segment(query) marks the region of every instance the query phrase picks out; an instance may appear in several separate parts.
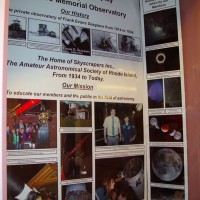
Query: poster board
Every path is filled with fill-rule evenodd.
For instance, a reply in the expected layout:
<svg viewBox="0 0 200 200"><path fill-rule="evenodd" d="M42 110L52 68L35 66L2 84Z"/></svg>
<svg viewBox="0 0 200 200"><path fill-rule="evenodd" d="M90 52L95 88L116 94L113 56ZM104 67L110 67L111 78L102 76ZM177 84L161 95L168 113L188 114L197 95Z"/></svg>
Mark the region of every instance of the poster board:
<svg viewBox="0 0 200 200"><path fill-rule="evenodd" d="M175 122L173 126L184 129L184 120L182 116L184 104L182 80L182 67L180 43L180 32L177 25L178 1L140 1L100 0L93 3L89 1L70 1L58 0L40 1L10 0L8 47L7 108L7 123L10 129L7 133L8 197L22 199L29 195L40 196L45 199L48 194L53 199L63 199L78 198L77 191L81 192L79 198L96 199L101 199L104 193L105 185L114 181L113 186L109 189L109 193L129 199L147 199L154 195L156 186L164 194L168 183L149 179L154 173L157 179L161 175L155 173L158 166L151 168L156 151L160 146L160 153L166 154L166 148L173 146L167 152L172 159L179 158L180 162L175 167L185 166L186 158L181 158L185 151L185 131L175 130L173 134L173 141L164 138L154 141L154 132L150 130L151 124L158 129L159 120L164 121L171 117ZM159 27L154 27L158 33L157 38L152 37L150 24L165 13L173 18L168 21L172 24L172 32L157 22ZM178 100L171 107L167 101L170 85L177 85L173 92L179 91ZM182 195L187 187L186 178L183 182L170 184L172 190L177 189ZM9 185L14 182L19 184L22 190L16 191ZM186 171L185 167L177 172L184 179ZM155 105L154 96L159 96L159 105ZM174 55L173 63L169 63L168 56ZM155 62L159 65L164 64L161 71L156 67ZM153 92L153 102L148 100ZM187 192L180 198L187 199ZM114 115L114 126L110 117ZM113 126L115 130L111 132Z"/></svg>

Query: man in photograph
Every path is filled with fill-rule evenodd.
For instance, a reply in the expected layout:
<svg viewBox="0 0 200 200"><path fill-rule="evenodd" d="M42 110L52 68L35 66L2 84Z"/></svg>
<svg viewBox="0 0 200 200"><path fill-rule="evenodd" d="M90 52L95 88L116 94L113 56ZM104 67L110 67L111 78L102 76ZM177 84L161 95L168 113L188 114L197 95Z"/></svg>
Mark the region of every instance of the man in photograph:
<svg viewBox="0 0 200 200"><path fill-rule="evenodd" d="M113 107L110 111L110 116L108 116L105 118L103 126L104 126L104 142L108 145L118 145L121 140L121 130L119 118L116 115L116 111Z"/></svg>

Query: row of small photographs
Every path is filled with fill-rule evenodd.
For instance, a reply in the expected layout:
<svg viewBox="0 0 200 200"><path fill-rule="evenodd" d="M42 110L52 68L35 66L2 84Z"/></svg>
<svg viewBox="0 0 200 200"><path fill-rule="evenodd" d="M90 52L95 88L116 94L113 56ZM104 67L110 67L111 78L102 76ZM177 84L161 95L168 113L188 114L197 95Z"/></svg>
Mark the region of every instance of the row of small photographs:
<svg viewBox="0 0 200 200"><path fill-rule="evenodd" d="M108 158L100 159L96 159L95 162L95 194L94 194L97 199L103 199L107 196L113 199L128 199L134 199L139 200L144 198L144 156L129 156L125 157ZM58 200L58 168L57 164L49 163L45 164L15 165L7 166L7 200L20 199L29 199L30 197L34 197L34 199L45 199ZM68 200L73 199L92 199L92 182L86 182L76 183L76 181L72 184L67 184L62 186L62 199ZM75 171L81 167L77 164L71 167L76 167Z"/></svg>
<svg viewBox="0 0 200 200"><path fill-rule="evenodd" d="M141 49L140 38L135 37L131 36L112 33L103 31L95 30L90 31L90 29L66 24L61 24L61 31L62 33L60 38L60 24L58 23L51 22L33 19L29 19L28 26L28 41L47 43L56 45L60 45L60 39L62 40L62 52L76 54L91 56L91 31L92 33L92 49L95 50L116 53L131 55L137 57L141 57ZM11 15L9 18L9 39L26 40L26 18Z"/></svg>
<svg viewBox="0 0 200 200"><path fill-rule="evenodd" d="M148 89L148 105L149 109L162 108L169 108L182 107L182 102L181 85L181 81L180 77L171 77L173 78L156 79L147 81Z"/></svg>

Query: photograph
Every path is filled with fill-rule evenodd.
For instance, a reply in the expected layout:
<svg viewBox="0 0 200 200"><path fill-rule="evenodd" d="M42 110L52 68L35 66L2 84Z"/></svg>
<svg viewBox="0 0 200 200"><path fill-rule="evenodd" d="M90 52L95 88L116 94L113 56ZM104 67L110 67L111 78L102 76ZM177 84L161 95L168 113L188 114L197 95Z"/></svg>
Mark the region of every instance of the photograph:
<svg viewBox="0 0 200 200"><path fill-rule="evenodd" d="M131 56L141 57L141 45L140 38L138 38L131 36L123 35L119 34L118 37L118 41L119 53L122 54L133 55Z"/></svg>
<svg viewBox="0 0 200 200"><path fill-rule="evenodd" d="M181 147L151 147L150 150L150 156L151 176L151 182L156 183L172 184L177 185L184 185L184 155L183 148Z"/></svg>
<svg viewBox="0 0 200 200"><path fill-rule="evenodd" d="M144 15L144 19L145 39L145 45L148 46L162 44L166 43L177 42L178 40L178 34L177 21L176 8L172 8L170 9L164 10L151 13L147 14Z"/></svg>
<svg viewBox="0 0 200 200"><path fill-rule="evenodd" d="M143 142L143 104L113 103L95 102L95 140L96 146L102 146L121 145L142 144Z"/></svg>
<svg viewBox="0 0 200 200"><path fill-rule="evenodd" d="M62 189L62 200L92 200L92 183L78 183L76 184L72 184L63 186Z"/></svg>
<svg viewBox="0 0 200 200"><path fill-rule="evenodd" d="M182 115L160 115L158 116L149 116L149 128L150 142L183 142L183 122Z"/></svg>
<svg viewBox="0 0 200 200"><path fill-rule="evenodd" d="M146 59L147 73L156 73L160 72L171 71L180 70L180 66L179 51L179 47L171 47L169 48L160 49L156 50L146 51Z"/></svg>
<svg viewBox="0 0 200 200"><path fill-rule="evenodd" d="M28 22L28 40L31 41L36 42L47 43L57 45L61 44L60 43L60 27L59 23L52 22L40 20L32 19L30 18Z"/></svg>
<svg viewBox="0 0 200 200"><path fill-rule="evenodd" d="M64 100L60 101L60 127L92 127L92 107L91 102L83 101L67 101Z"/></svg>
<svg viewBox="0 0 200 200"><path fill-rule="evenodd" d="M68 180L73 179L88 178L92 177L92 134L90 133L62 133L61 136L61 180Z"/></svg>
<svg viewBox="0 0 200 200"><path fill-rule="evenodd" d="M182 107L182 102L181 85L181 81L180 77L175 77L171 78L168 78L164 79L165 95L165 107L167 108L178 107Z"/></svg>
<svg viewBox="0 0 200 200"><path fill-rule="evenodd" d="M26 18L21 17L17 16L14 16L10 15L9 18L8 36L8 39L25 40L26 40L26 25L27 23Z"/></svg>
<svg viewBox="0 0 200 200"><path fill-rule="evenodd" d="M149 80L147 81L148 91L148 105L149 109L162 108L164 108L164 103L163 84L163 80L161 79L157 79L153 80Z"/></svg>
<svg viewBox="0 0 200 200"><path fill-rule="evenodd" d="M172 189L164 188L152 187L151 190L151 199L156 200L184 200L185 198L185 192L184 190Z"/></svg>
<svg viewBox="0 0 200 200"><path fill-rule="evenodd" d="M91 55L90 36L90 29L66 24L62 24L62 52L67 53L82 55L90 56Z"/></svg>
<svg viewBox="0 0 200 200"><path fill-rule="evenodd" d="M140 200L144 198L144 156L125 156L123 157L108 158L98 159L95 160L96 177L95 188L95 199L98 200L108 199L117 200Z"/></svg>
<svg viewBox="0 0 200 200"><path fill-rule="evenodd" d="M117 41L117 34L103 31L96 30L92 30L92 49L95 50L103 51L108 52L116 53L118 52Z"/></svg>
<svg viewBox="0 0 200 200"><path fill-rule="evenodd" d="M53 148L57 148L57 111L56 100L25 99L12 99L8 98L7 101L7 149L10 150L36 149Z"/></svg>
<svg viewBox="0 0 200 200"><path fill-rule="evenodd" d="M48 200L58 200L58 173L57 164L54 164L48 163L46 164L41 164L21 165L17 165L7 166L7 199L10 200L17 200L15 199L22 200Z"/></svg>

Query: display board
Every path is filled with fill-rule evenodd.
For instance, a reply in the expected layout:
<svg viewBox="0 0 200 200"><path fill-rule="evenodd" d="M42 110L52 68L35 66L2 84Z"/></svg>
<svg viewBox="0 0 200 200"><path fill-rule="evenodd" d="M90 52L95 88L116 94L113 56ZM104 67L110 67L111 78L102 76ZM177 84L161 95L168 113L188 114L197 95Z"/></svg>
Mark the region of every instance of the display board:
<svg viewBox="0 0 200 200"><path fill-rule="evenodd" d="M137 199L158 199L164 196L169 197L173 196L182 199L187 199L187 166L184 106L183 69L181 50L181 35L178 27L180 23L178 1L100 0L93 2L86 0L82 1L50 0L10 0L8 36L7 87L7 172L8 180L7 184L8 199L66 199Z"/></svg>

